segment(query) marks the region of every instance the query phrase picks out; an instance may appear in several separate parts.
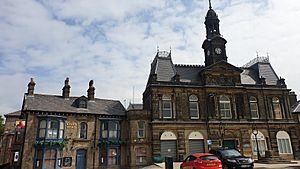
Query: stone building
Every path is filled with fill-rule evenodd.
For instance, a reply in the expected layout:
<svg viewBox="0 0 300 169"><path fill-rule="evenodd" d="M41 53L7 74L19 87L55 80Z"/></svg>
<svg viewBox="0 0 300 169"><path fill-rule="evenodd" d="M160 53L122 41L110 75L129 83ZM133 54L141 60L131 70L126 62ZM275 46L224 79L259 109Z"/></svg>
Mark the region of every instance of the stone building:
<svg viewBox="0 0 300 169"><path fill-rule="evenodd" d="M17 111L15 112L9 113L4 115L6 119L5 121L5 125L4 132L0 137L0 168L14 168L18 166L20 162L19 157L22 146L22 138L24 130L23 122L24 123L26 122L20 119L21 111ZM18 125L18 124L22 124L23 125Z"/></svg>
<svg viewBox="0 0 300 169"><path fill-rule="evenodd" d="M202 46L204 51L205 65L193 65L173 64L171 52L158 51L152 63L148 81L143 96L143 106L130 106L128 110L128 119L131 126L131 158L136 160L139 149L145 149L152 153L154 161L159 160L165 156L171 156L176 160L183 160L188 154L199 152L208 152L210 148L220 147L237 148L245 155L257 158L256 144L258 144L260 157L274 156L292 160L299 151L299 138L296 133L298 121L291 113L292 100L297 100L295 94L288 89L284 79L278 76L269 62L269 57L258 57L241 67L235 66L227 62L226 45L227 41L220 33L218 16L210 5L209 9L205 18L206 36ZM140 161L131 160L131 166L138 166ZM144 137L135 134L144 129ZM257 136L258 142L254 141Z"/></svg>
<svg viewBox="0 0 300 169"><path fill-rule="evenodd" d="M68 77L62 90L62 95L34 94L35 83L32 78L28 86L28 92L25 94L22 109L22 115L26 120L26 125L25 138L23 143L23 147L21 168L43 169L48 168L62 168L66 167L72 169L85 169L104 168L115 169L126 168L128 159L125 144L127 137L127 125L125 115L125 110L122 104L118 101L101 99L95 98L95 88L90 80L87 96L76 97L70 96L70 89Z"/></svg>

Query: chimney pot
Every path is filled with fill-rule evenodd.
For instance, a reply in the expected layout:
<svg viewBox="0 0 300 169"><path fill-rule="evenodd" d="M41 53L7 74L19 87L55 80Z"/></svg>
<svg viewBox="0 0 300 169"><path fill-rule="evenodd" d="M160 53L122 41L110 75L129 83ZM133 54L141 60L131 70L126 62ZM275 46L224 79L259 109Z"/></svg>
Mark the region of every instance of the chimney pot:
<svg viewBox="0 0 300 169"><path fill-rule="evenodd" d="M28 84L28 89L27 93L29 96L33 96L34 94L34 88L36 83L34 82L33 78L31 78L29 83Z"/></svg>
<svg viewBox="0 0 300 169"><path fill-rule="evenodd" d="M63 98L69 98L70 94L70 90L71 86L69 84L69 78L67 77L65 81L65 84L62 90L63 91L62 94Z"/></svg>
<svg viewBox="0 0 300 169"><path fill-rule="evenodd" d="M88 100L95 100L95 87L93 86L94 82L93 80L90 80L89 85L89 87L87 91L88 96Z"/></svg>

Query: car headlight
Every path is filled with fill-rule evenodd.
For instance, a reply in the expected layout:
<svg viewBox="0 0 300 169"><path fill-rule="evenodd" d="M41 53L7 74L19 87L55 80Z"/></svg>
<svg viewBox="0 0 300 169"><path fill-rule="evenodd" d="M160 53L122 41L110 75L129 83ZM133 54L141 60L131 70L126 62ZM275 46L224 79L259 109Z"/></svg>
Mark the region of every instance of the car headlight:
<svg viewBox="0 0 300 169"><path fill-rule="evenodd" d="M253 161L250 157L248 160L249 163L252 163Z"/></svg>
<svg viewBox="0 0 300 169"><path fill-rule="evenodd" d="M236 160L232 159L227 159L228 162L236 163Z"/></svg>

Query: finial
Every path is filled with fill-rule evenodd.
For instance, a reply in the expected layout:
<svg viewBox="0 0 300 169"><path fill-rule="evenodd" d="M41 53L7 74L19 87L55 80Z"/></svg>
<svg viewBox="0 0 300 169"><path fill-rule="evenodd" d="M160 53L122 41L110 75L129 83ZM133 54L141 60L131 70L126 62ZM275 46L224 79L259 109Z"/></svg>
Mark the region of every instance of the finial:
<svg viewBox="0 0 300 169"><path fill-rule="evenodd" d="M211 2L211 0L209 0L209 9L212 9Z"/></svg>
<svg viewBox="0 0 300 169"><path fill-rule="evenodd" d="M159 52L159 46L157 44L157 52Z"/></svg>
<svg viewBox="0 0 300 169"><path fill-rule="evenodd" d="M259 56L259 55L258 51L256 51L257 59Z"/></svg>

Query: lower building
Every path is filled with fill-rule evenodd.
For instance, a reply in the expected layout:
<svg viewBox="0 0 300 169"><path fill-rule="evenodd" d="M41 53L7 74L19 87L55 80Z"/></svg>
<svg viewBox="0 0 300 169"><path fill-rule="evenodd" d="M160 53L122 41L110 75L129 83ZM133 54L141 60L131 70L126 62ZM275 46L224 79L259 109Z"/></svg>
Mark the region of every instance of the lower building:
<svg viewBox="0 0 300 169"><path fill-rule="evenodd" d="M9 113L5 115L4 115L6 119L5 121L5 125L4 132L0 137L0 168L20 168L20 158L22 147L23 136L25 128L25 121L21 119L20 120L21 111L17 111L15 112Z"/></svg>
<svg viewBox="0 0 300 169"><path fill-rule="evenodd" d="M22 161L21 168L36 169L63 168L66 167L72 169L87 169L102 168L117 169L126 168L128 159L127 151L125 146L127 141L127 123L124 122L125 118L125 109L119 101L100 99L95 98L95 88L91 80L89 84L88 95L79 97L70 97L70 90L69 79L66 79L62 96L55 95L37 94L34 93L35 83L32 78L28 86L28 93L25 94L22 109L22 116L26 118L26 128L23 145Z"/></svg>

